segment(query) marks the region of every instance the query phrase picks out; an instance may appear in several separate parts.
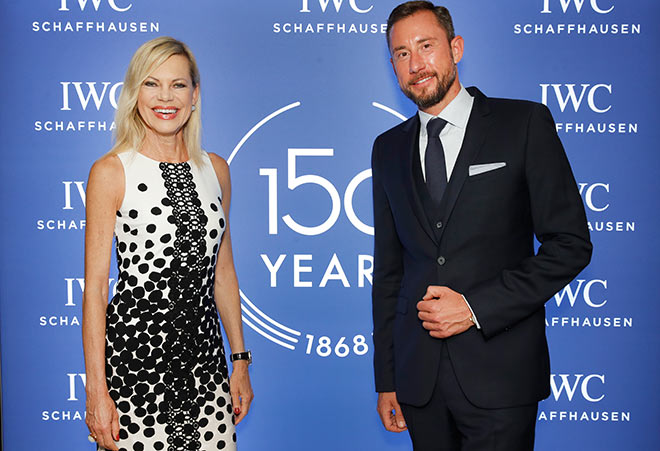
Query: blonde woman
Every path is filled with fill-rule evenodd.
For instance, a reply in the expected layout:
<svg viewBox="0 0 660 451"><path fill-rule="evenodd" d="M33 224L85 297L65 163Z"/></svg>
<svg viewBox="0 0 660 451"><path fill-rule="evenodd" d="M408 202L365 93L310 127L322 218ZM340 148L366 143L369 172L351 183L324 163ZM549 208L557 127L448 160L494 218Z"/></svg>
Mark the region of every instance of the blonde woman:
<svg viewBox="0 0 660 451"><path fill-rule="evenodd" d="M138 49L129 64L116 115L116 145L92 166L87 187L87 225L85 239L85 287L83 305L83 339L87 379L87 422L91 439L103 450L235 450L235 425L246 416L253 397L248 371L251 355L244 347L239 296L227 219L230 202L229 167L221 157L201 150L200 77L194 57L186 45L167 36L148 41ZM115 239L118 270L117 292L108 305L108 280L113 235ZM218 311L232 350L233 370L230 378L224 353Z"/></svg>

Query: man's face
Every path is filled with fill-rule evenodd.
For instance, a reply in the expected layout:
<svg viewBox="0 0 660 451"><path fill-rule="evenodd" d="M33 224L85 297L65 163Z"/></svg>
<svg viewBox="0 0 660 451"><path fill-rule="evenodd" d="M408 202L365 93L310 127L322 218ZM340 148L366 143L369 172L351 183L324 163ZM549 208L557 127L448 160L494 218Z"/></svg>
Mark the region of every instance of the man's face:
<svg viewBox="0 0 660 451"><path fill-rule="evenodd" d="M441 103L450 89L458 86L456 64L462 56L463 44L462 39L459 35L449 42L445 31L438 22L434 14L430 11L420 11L395 23L390 31L390 39L391 61L400 87L406 96L416 103L421 110L426 110Z"/></svg>

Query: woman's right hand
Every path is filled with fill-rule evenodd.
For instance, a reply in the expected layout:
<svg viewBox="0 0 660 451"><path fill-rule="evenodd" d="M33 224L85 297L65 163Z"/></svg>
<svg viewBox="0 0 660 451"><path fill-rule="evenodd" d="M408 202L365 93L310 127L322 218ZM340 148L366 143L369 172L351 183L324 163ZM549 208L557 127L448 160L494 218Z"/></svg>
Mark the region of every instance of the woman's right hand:
<svg viewBox="0 0 660 451"><path fill-rule="evenodd" d="M88 393L87 396L87 405L86 422L91 434L96 440L97 444L107 450L117 451L118 448L115 442L119 440L119 434L120 430L117 410L114 402L106 391L106 394L94 396Z"/></svg>

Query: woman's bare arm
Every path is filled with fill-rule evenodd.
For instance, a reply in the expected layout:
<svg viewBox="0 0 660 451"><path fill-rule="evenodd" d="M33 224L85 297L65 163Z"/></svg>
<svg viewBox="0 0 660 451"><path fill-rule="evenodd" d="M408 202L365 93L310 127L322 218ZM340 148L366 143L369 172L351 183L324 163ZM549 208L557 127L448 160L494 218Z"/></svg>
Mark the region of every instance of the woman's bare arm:
<svg viewBox="0 0 660 451"><path fill-rule="evenodd" d="M231 188L229 168L226 162L220 157L214 154L209 154L222 190L222 205L225 216L225 229L218 254L215 273L215 285L214 290L215 300L232 353L243 352L245 348L242 325L241 309L238 285L233 259L229 222L229 213L231 194ZM253 397L248 371L248 361L242 360L233 362L233 370L230 383L230 390L234 407L239 407L240 411L236 416L236 425L246 416Z"/></svg>
<svg viewBox="0 0 660 451"><path fill-rule="evenodd" d="M105 369L105 318L108 299L108 281L116 212L121 205L124 193L124 175L121 163L117 156L106 156L97 161L91 168L86 191L85 269L85 284L82 307L83 311L82 328L86 375L87 411L87 424L99 444L109 450L118 450L113 440L118 438L119 426L115 405L108 393Z"/></svg>

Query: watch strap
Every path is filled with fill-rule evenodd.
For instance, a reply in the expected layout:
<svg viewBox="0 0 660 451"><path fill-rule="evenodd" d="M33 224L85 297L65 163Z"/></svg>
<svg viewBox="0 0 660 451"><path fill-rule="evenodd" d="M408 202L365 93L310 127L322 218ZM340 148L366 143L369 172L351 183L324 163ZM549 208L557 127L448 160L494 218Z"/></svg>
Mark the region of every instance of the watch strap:
<svg viewBox="0 0 660 451"><path fill-rule="evenodd" d="M237 360L247 360L249 364L250 363L252 362L252 356L251 351L248 350L243 352L234 353L230 355L230 361L233 362Z"/></svg>

